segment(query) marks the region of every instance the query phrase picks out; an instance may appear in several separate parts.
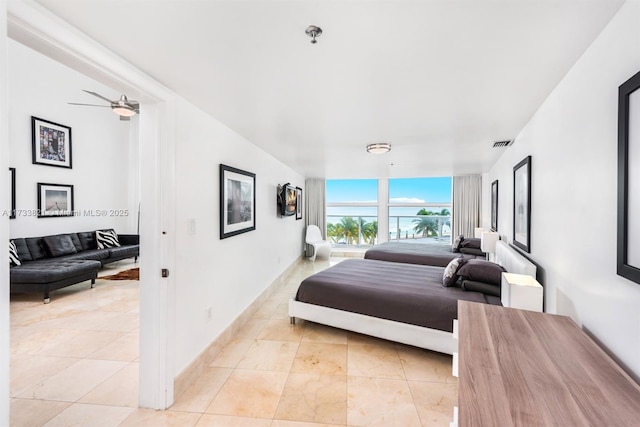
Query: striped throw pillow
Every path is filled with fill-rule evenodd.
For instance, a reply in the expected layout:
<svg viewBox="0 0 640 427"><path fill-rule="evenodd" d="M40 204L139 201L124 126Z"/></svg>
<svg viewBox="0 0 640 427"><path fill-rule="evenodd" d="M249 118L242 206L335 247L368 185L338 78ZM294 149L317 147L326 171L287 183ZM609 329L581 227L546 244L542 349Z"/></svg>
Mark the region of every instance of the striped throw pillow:
<svg viewBox="0 0 640 427"><path fill-rule="evenodd" d="M112 230L96 230L96 237L97 245L98 249L103 249L117 247L121 246L118 240L117 234L116 234L115 230L111 229Z"/></svg>
<svg viewBox="0 0 640 427"><path fill-rule="evenodd" d="M10 241L9 242L9 262L10 266L17 266L21 265L21 262L17 252L17 249L14 241L12 240Z"/></svg>

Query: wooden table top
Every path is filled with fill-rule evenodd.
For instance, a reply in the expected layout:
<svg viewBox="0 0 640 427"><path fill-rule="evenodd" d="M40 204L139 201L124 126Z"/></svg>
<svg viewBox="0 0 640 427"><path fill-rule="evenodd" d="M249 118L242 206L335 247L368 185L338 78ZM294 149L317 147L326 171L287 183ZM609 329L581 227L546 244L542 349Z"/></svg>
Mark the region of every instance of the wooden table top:
<svg viewBox="0 0 640 427"><path fill-rule="evenodd" d="M459 426L608 426L640 426L640 387L583 331L568 317L469 302L460 300L458 309L459 341Z"/></svg>

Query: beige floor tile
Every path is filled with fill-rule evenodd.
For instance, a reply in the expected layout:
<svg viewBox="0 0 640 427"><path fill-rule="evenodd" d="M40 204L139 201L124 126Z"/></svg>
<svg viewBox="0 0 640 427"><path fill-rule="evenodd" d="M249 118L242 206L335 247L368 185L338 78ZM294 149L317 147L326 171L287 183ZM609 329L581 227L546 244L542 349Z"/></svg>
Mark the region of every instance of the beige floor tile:
<svg viewBox="0 0 640 427"><path fill-rule="evenodd" d="M343 344L333 344L310 342L302 342L299 347L292 367L290 372L303 373L310 373L334 375L346 375L347 371L347 345Z"/></svg>
<svg viewBox="0 0 640 427"><path fill-rule="evenodd" d="M267 322L264 328L258 336L258 339L276 341L283 341L300 342L304 329L304 323L300 322L295 325L290 324L289 320L281 319L272 319Z"/></svg>
<svg viewBox="0 0 640 427"><path fill-rule="evenodd" d="M67 358L62 358L43 356L19 355L12 355L10 365L10 395L14 397L18 396L33 388L38 384L53 376L77 362L79 359Z"/></svg>
<svg viewBox="0 0 640 427"><path fill-rule="evenodd" d="M120 337L98 350L88 355L87 358L94 359L108 360L121 361L125 361L129 362L135 360L139 354L139 334L137 333L127 332L129 333L119 333Z"/></svg>
<svg viewBox="0 0 640 427"><path fill-rule="evenodd" d="M181 395L170 409L175 411L196 412L200 413L204 412L230 375L233 369L210 367L204 370L195 382L186 390Z"/></svg>
<svg viewBox="0 0 640 427"><path fill-rule="evenodd" d="M204 414L200 419L196 425L196 427L271 427L271 419L252 418L220 415Z"/></svg>
<svg viewBox="0 0 640 427"><path fill-rule="evenodd" d="M347 385L346 376L290 373L277 409L275 418L286 420L340 424L346 423L346 399Z"/></svg>
<svg viewBox="0 0 640 427"><path fill-rule="evenodd" d="M95 427L110 427L117 426L131 414L135 409L132 408L100 405L76 404L72 404L62 412L44 425L46 427L84 427L88 426Z"/></svg>
<svg viewBox="0 0 640 427"><path fill-rule="evenodd" d="M75 402L125 366L126 362L106 361L82 359L67 368L38 384L33 388L22 393L19 397L24 397L47 400L54 400L70 402Z"/></svg>
<svg viewBox="0 0 640 427"><path fill-rule="evenodd" d="M348 345L348 375L353 376L376 377L401 379L405 379L404 371L398 353L394 346L380 346L368 344L366 345Z"/></svg>
<svg viewBox="0 0 640 427"><path fill-rule="evenodd" d="M118 427L139 427L143 426L154 427L191 427L196 425L202 414L198 413L193 413L173 411L157 411L149 409L139 409L134 410Z"/></svg>
<svg viewBox="0 0 640 427"><path fill-rule="evenodd" d="M277 305L276 308L271 317L271 319L274 319L289 320L288 305L289 304L285 302Z"/></svg>
<svg viewBox="0 0 640 427"><path fill-rule="evenodd" d="M48 401L29 399L11 399L10 404L10 426L29 427L37 427L41 426L53 418L67 408L71 404L64 402Z"/></svg>
<svg viewBox="0 0 640 427"><path fill-rule="evenodd" d="M30 332L19 340L11 342L11 353L16 354L47 355L48 351L61 343L72 339L80 334L81 330L69 329L61 329L59 328L53 329L31 328Z"/></svg>
<svg viewBox="0 0 640 427"><path fill-rule="evenodd" d="M252 340L257 338L268 322L268 320L264 319L257 319L251 318L242 326L234 338L237 339L241 339Z"/></svg>
<svg viewBox="0 0 640 427"><path fill-rule="evenodd" d="M302 338L302 342L313 342L339 344L347 344L347 331L340 329L328 326L310 322L307 322Z"/></svg>
<svg viewBox="0 0 640 427"><path fill-rule="evenodd" d="M278 420L273 420L271 427L338 427L346 425L344 424L334 424L316 423L302 422L298 421Z"/></svg>
<svg viewBox="0 0 640 427"><path fill-rule="evenodd" d="M257 371L235 370L218 393L205 412L214 414L264 418L272 418L276 410L287 377L287 373L268 371Z"/></svg>
<svg viewBox="0 0 640 427"><path fill-rule="evenodd" d="M105 331L78 331L77 335L69 339L61 340L59 344L42 351L41 354L50 356L67 357L83 358L97 351L122 337L123 333L119 332Z"/></svg>
<svg viewBox="0 0 640 427"><path fill-rule="evenodd" d="M139 367L138 363L130 363L103 382L79 400L80 403L88 403L130 407L138 407L138 383Z"/></svg>
<svg viewBox="0 0 640 427"><path fill-rule="evenodd" d="M255 341L247 339L235 339L228 344L227 344L209 366L214 367L220 367L235 368Z"/></svg>
<svg viewBox="0 0 640 427"><path fill-rule="evenodd" d="M372 345L380 347L395 347L396 343L394 342L371 336L348 331L347 333L348 341L348 345Z"/></svg>
<svg viewBox="0 0 640 427"><path fill-rule="evenodd" d="M448 426L453 419L453 409L457 404L457 385L430 382L408 381L409 385L418 414L423 425L428 426Z"/></svg>
<svg viewBox="0 0 640 427"><path fill-rule="evenodd" d="M298 347L298 343L279 341L272 341L256 340L248 350L236 367L239 369L275 371L289 372L296 354Z"/></svg>
<svg viewBox="0 0 640 427"><path fill-rule="evenodd" d="M452 356L403 345L397 345L398 352L407 380L429 381L451 383L457 383L457 378L452 375Z"/></svg>
<svg viewBox="0 0 640 427"><path fill-rule="evenodd" d="M277 307L277 305L275 305L267 303L263 303L252 315L251 317L254 318L263 319L267 319L267 320L271 318Z"/></svg>
<svg viewBox="0 0 640 427"><path fill-rule="evenodd" d="M347 422L348 426L413 427L419 427L421 423L407 382L403 380L380 378L352 377L348 376L347 415Z"/></svg>

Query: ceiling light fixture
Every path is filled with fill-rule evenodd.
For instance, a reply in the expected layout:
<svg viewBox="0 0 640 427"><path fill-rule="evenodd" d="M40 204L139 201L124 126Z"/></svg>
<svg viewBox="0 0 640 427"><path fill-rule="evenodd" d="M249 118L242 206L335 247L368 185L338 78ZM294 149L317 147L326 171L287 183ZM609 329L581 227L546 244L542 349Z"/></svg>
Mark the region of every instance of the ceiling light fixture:
<svg viewBox="0 0 640 427"><path fill-rule="evenodd" d="M310 25L310 26L306 28L305 32L308 36L312 38L311 43L313 44L317 43L316 37L319 37L322 33L322 29L319 27L312 25Z"/></svg>
<svg viewBox="0 0 640 427"><path fill-rule="evenodd" d="M128 98L123 94L118 101L112 103L112 111L120 116L130 117L136 115L136 110L130 106Z"/></svg>
<svg viewBox="0 0 640 427"><path fill-rule="evenodd" d="M366 148L367 152L374 154L383 154L389 152L391 149L391 144L387 143L376 143L372 144L368 144Z"/></svg>

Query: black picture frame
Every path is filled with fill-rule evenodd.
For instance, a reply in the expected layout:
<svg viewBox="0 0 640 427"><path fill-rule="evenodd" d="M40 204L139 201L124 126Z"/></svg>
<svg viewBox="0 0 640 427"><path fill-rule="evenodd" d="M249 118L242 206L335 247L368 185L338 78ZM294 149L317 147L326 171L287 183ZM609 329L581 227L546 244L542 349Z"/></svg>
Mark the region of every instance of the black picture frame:
<svg viewBox="0 0 640 427"><path fill-rule="evenodd" d="M74 186L65 184L37 183L38 214L38 218L57 217L65 217L74 216Z"/></svg>
<svg viewBox="0 0 640 427"><path fill-rule="evenodd" d="M11 167L9 169L10 178L9 176L10 182L10 196L9 198L10 202L10 206L9 219L16 219L16 169Z"/></svg>
<svg viewBox="0 0 640 427"><path fill-rule="evenodd" d="M640 285L640 245L637 241L638 232L640 232L640 193L640 138L640 126L638 118L640 113L640 71L618 87L618 168L617 221L617 274Z"/></svg>
<svg viewBox="0 0 640 427"><path fill-rule="evenodd" d="M302 198L302 190L300 187L296 187L296 220L301 220L303 216L302 211L303 207L302 206L303 201Z"/></svg>
<svg viewBox="0 0 640 427"><path fill-rule="evenodd" d="M513 168L513 182L514 186L513 201L513 244L529 254L531 247L531 156L527 156Z"/></svg>
<svg viewBox="0 0 640 427"><path fill-rule="evenodd" d="M491 231L496 232L498 231L498 180L494 180L491 185Z"/></svg>
<svg viewBox="0 0 640 427"><path fill-rule="evenodd" d="M255 209L256 205L256 174L222 164L220 164L220 239L223 239L251 231L256 229L256 213Z"/></svg>
<svg viewBox="0 0 640 427"><path fill-rule="evenodd" d="M55 167L72 168L72 131L71 127L32 116L31 118L32 128L32 163Z"/></svg>

